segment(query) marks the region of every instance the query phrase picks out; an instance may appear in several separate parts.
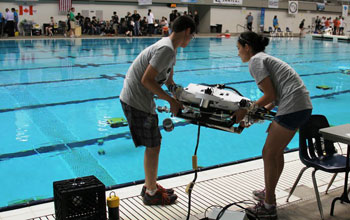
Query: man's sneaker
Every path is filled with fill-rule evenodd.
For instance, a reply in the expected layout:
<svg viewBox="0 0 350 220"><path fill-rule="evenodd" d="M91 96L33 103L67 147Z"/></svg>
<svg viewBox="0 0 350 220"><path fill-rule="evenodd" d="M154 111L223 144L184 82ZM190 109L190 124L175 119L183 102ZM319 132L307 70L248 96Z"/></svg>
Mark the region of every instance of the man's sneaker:
<svg viewBox="0 0 350 220"><path fill-rule="evenodd" d="M160 184L156 184L158 190L159 190L168 194L169 195L170 195L174 194L174 190L170 188L168 189L163 188ZM144 186L143 185L142 190L140 194L143 198L144 196L146 191L146 187Z"/></svg>
<svg viewBox="0 0 350 220"><path fill-rule="evenodd" d="M263 201L265 200L266 190L264 189L262 190L254 190L252 193L254 199L258 201Z"/></svg>
<svg viewBox="0 0 350 220"><path fill-rule="evenodd" d="M275 220L277 219L277 215L276 206L273 206L269 209L265 208L264 203L265 202L259 202L256 206L252 207L248 207L246 210L246 214L256 219L264 219Z"/></svg>
<svg viewBox="0 0 350 220"><path fill-rule="evenodd" d="M169 205L174 204L177 199L177 195L174 194L170 195L158 189L154 195L152 196L147 193L143 196L143 203L146 205Z"/></svg>

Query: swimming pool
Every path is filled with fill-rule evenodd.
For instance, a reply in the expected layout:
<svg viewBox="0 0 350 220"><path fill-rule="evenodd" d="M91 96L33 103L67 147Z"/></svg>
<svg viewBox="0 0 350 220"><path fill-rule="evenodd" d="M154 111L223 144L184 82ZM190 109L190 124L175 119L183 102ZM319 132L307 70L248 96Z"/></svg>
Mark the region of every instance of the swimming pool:
<svg viewBox="0 0 350 220"><path fill-rule="evenodd" d="M144 179L143 170L143 148L136 149L133 144L127 127L109 128L106 119L123 116L118 97L122 86L125 73L133 60L142 49L159 39L125 39L24 40L20 41L0 41L0 129L1 137L0 160L0 207L46 198L53 197L52 186L53 181L90 175L95 175L107 186L126 183ZM265 51L288 62L301 76L310 92L315 113L325 114L333 125L341 124L350 121L350 113L348 101L350 97L350 75L342 74L341 69L350 69L350 62L347 55L350 51L350 44L297 39L274 38ZM254 100L261 95L249 73L247 63L243 64L237 55L236 38L227 39L217 38L196 38L186 49L179 49L174 78L176 83L186 86L190 83L226 84L237 89L245 96ZM198 153L198 165L207 167L260 156L268 122L256 124L239 135L202 127ZM162 131L163 139L159 165L159 176L192 170L191 160L196 142L197 126L181 123L170 133ZM297 136L288 147L295 148L299 145ZM317 89L316 85L326 85L333 88L329 90ZM160 122L170 115L160 114ZM164 101L158 100L157 105L166 105ZM98 145L97 141L103 139L103 145ZM100 155L101 149L106 154Z"/></svg>

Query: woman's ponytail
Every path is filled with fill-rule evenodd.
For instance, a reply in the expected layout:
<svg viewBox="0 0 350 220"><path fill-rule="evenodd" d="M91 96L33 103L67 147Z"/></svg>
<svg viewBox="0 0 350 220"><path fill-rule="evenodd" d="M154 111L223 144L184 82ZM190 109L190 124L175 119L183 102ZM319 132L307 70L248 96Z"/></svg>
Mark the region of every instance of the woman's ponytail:
<svg viewBox="0 0 350 220"><path fill-rule="evenodd" d="M243 47L246 43L247 44L252 48L255 53L264 52L266 47L269 43L269 38L251 31L249 31L241 33L238 39L238 41Z"/></svg>

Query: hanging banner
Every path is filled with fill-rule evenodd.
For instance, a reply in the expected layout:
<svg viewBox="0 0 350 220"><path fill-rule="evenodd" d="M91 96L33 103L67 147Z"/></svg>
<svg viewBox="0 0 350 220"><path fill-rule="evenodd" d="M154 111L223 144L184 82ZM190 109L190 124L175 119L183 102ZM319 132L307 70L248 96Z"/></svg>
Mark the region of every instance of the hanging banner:
<svg viewBox="0 0 350 220"><path fill-rule="evenodd" d="M264 24L265 12L265 8L261 8L260 21L260 26L259 24L260 30L260 32L264 32Z"/></svg>
<svg viewBox="0 0 350 220"><path fill-rule="evenodd" d="M20 5L19 8L19 15L33 15L33 6L29 5L31 6L26 6Z"/></svg>
<svg viewBox="0 0 350 220"><path fill-rule="evenodd" d="M237 5L241 5L243 4L243 0L213 0L213 3L220 4L226 4Z"/></svg>
<svg viewBox="0 0 350 220"><path fill-rule="evenodd" d="M325 3L316 3L316 10L319 11L324 11L325 9Z"/></svg>
<svg viewBox="0 0 350 220"><path fill-rule="evenodd" d="M289 1L288 6L288 13L290 14L294 14L294 15L298 13L298 1Z"/></svg>
<svg viewBox="0 0 350 220"><path fill-rule="evenodd" d="M152 0L138 0L138 4L141 5L152 5Z"/></svg>
<svg viewBox="0 0 350 220"><path fill-rule="evenodd" d="M268 8L278 8L279 2L279 0L268 0Z"/></svg>
<svg viewBox="0 0 350 220"><path fill-rule="evenodd" d="M181 2L188 3L197 3L197 0L181 0Z"/></svg>
<svg viewBox="0 0 350 220"><path fill-rule="evenodd" d="M347 17L348 15L348 10L349 6L347 5L343 5L342 8L342 17Z"/></svg>

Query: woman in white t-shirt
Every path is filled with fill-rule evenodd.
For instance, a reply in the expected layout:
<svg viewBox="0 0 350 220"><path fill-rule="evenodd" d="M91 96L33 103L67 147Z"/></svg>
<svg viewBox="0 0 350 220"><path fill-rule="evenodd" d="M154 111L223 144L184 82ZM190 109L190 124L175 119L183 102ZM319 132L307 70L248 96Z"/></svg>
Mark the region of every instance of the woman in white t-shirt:
<svg viewBox="0 0 350 220"><path fill-rule="evenodd" d="M250 31L240 34L237 44L238 54L241 58L242 62L249 62L249 71L259 88L264 94L247 108L236 111L233 115L236 119L236 123L240 123L244 127L249 127L242 120L248 112L253 113L259 108L265 107L268 111L278 105L278 109L274 119L267 129L268 135L264 145L262 154L264 165L265 189L252 191L254 198L260 201L257 206L248 208L246 213L251 216L261 218L269 217L269 219L277 219L275 190L284 165L284 150L294 136L298 128L309 120L312 110L312 106L308 91L300 77L293 68L283 61L265 53L264 51L269 42L268 38Z"/></svg>
<svg viewBox="0 0 350 220"><path fill-rule="evenodd" d="M339 35L344 35L344 31L345 25L344 17L340 16L339 18L340 20Z"/></svg>
<svg viewBox="0 0 350 220"><path fill-rule="evenodd" d="M321 33L324 31L325 27L325 22L326 20L324 16L321 18L320 27Z"/></svg>
<svg viewBox="0 0 350 220"><path fill-rule="evenodd" d="M148 27L148 32L149 36L153 36L152 35L154 32L154 16L150 8L148 11L147 17Z"/></svg>

